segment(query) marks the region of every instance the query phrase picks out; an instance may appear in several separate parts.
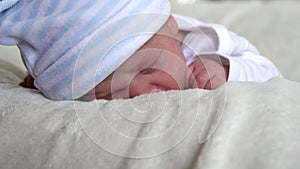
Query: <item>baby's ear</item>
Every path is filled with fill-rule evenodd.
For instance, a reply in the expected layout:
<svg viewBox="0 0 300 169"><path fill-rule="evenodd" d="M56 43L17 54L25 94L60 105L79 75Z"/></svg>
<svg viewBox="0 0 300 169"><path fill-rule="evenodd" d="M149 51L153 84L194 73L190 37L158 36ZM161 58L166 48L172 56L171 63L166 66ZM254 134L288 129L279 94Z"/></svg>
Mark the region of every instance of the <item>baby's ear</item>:
<svg viewBox="0 0 300 169"><path fill-rule="evenodd" d="M178 31L178 26L176 21L171 14L167 22L167 24L171 30L174 34L177 34L179 30Z"/></svg>

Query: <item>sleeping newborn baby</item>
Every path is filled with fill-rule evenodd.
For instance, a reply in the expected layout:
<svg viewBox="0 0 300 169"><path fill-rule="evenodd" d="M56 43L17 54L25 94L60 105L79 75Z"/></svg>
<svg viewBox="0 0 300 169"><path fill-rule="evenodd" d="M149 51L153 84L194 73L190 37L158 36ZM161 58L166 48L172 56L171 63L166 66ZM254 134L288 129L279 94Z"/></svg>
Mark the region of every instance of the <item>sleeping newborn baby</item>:
<svg viewBox="0 0 300 169"><path fill-rule="evenodd" d="M188 32L186 31L179 31L177 24L174 18L171 15L166 22L158 32L131 56L111 74L92 90L83 96L81 99L86 100L90 100L95 98L100 99L125 98L129 98L143 94L161 91L187 89L192 88L215 89L226 82L228 75L228 65L223 65L213 60L196 58L191 64L186 65L186 59L183 53L182 48L183 42Z"/></svg>
<svg viewBox="0 0 300 169"><path fill-rule="evenodd" d="M29 88L37 88L48 98L55 100L70 100L77 99L84 100L124 98L131 98L143 94L162 91L188 89L192 88L215 89L221 86L227 81L250 81L263 82L275 76L282 76L271 62L259 54L255 47L244 38L229 31L221 25L204 23L191 18L170 13L170 6L167 0L148 1L138 0L133 1L127 0L118 1L118 3L107 0L86 0L78 2L71 2L63 0L54 5L47 0L41 1L20 0L15 4L0 13L0 44L9 45L18 45L24 62L30 74L24 80L20 85ZM33 12L33 7L38 12Z"/></svg>

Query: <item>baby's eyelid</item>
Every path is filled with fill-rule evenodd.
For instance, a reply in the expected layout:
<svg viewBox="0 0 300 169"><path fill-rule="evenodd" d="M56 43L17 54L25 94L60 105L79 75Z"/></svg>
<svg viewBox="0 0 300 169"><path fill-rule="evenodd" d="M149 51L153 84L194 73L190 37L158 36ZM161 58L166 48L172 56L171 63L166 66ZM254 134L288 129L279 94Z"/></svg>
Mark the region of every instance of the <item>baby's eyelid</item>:
<svg viewBox="0 0 300 169"><path fill-rule="evenodd" d="M142 74L150 74L156 71L158 69L152 68L145 68L147 69L143 69L143 70L139 72Z"/></svg>

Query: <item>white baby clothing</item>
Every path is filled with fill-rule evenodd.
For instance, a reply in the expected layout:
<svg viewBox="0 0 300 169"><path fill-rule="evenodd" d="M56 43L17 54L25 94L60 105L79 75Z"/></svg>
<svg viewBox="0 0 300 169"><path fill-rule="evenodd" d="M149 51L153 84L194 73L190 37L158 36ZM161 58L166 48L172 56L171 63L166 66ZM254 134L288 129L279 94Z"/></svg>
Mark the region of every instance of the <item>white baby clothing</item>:
<svg viewBox="0 0 300 169"><path fill-rule="evenodd" d="M228 81L247 81L264 82L275 76L281 77L281 74L273 64L273 63L266 58L260 55L256 48L246 39L228 30L222 25L204 23L189 17L173 14L178 24L180 30L189 32L186 36L183 43L182 48L185 57L188 65L196 59L201 58L211 59L224 64L229 64L229 72ZM222 60L222 57L227 58Z"/></svg>

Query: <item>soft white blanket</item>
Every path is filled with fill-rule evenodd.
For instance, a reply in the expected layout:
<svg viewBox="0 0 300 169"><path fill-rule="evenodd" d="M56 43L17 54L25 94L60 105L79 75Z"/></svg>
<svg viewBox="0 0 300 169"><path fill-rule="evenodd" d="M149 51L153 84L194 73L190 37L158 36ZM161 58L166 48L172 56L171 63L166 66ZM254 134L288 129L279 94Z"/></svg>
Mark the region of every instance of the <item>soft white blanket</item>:
<svg viewBox="0 0 300 169"><path fill-rule="evenodd" d="M0 118L0 168L7 169L46 169L50 168L61 169L79 169L108 168L113 169L168 168L172 169L195 168L207 169L216 168L236 169L249 168L280 169L297 168L300 164L300 102L298 97L300 93L300 83L293 82L282 79L273 79L264 84L252 83L230 83L214 91L197 90L173 91L140 96L133 99L108 101L102 100L87 102L66 101L56 102L48 100L37 91L21 88L16 85L21 79L20 72L17 68L6 62L0 60L0 105L1 109Z"/></svg>

